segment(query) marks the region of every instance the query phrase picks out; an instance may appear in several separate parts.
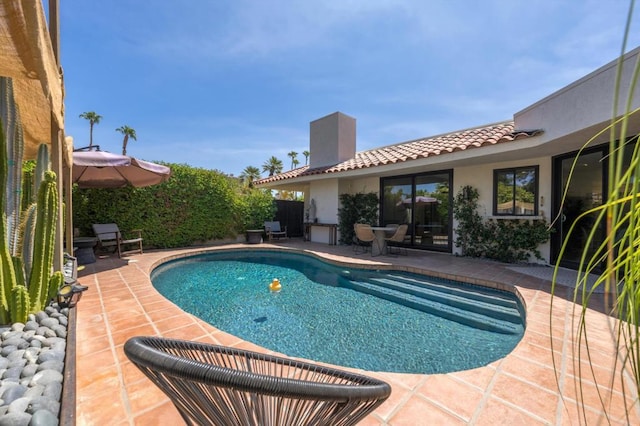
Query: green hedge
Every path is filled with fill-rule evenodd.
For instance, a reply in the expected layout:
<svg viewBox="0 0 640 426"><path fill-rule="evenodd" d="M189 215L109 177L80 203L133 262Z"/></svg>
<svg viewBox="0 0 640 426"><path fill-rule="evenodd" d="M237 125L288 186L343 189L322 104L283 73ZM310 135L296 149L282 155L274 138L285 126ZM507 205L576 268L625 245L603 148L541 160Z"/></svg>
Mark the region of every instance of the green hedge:
<svg viewBox="0 0 640 426"><path fill-rule="evenodd" d="M143 188L101 189L84 189L74 188L73 203L74 227L79 229L81 235L93 235L91 224L96 223L116 223L122 232L142 228L145 248L174 248L206 243L215 240L234 238L257 222L261 228L264 221L272 220L275 210L273 198L269 191L247 188L236 178L229 177L217 171L194 168L187 165L163 163L171 168L172 174L169 180L161 184Z"/></svg>
<svg viewBox="0 0 640 426"><path fill-rule="evenodd" d="M379 196L375 193L360 193L352 194L342 193L340 197L341 206L338 210L340 238L340 243L348 245L352 243L355 233L354 228L354 224L359 223L369 224L373 226L378 225Z"/></svg>

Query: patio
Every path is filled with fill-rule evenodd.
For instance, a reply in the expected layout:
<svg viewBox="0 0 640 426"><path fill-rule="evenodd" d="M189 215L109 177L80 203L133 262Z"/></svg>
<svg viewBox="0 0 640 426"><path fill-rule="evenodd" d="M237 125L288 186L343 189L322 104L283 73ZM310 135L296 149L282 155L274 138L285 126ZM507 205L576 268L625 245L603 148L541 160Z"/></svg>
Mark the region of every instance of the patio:
<svg viewBox="0 0 640 426"><path fill-rule="evenodd" d="M582 397L575 388L574 373L579 367L588 378L588 363L579 363L573 356L571 321L573 303L558 297L554 299L553 324L549 325L550 299L549 267L533 267L513 269L503 264L436 253L410 251L408 256L372 258L368 255L354 255L350 247L289 240L281 244L262 244L263 248L277 246L308 250L326 257L357 265L367 263L388 263L431 274L480 283L496 282L502 288L515 286L525 302L527 310L527 328L523 339L511 354L484 367L456 373L430 375L363 372L387 381L393 388L391 397L360 424L367 425L441 424L452 425L523 425L611 424L619 425L640 423L639 404L636 400L632 419L625 419L623 406L635 403L632 398L623 399L618 374L612 390L603 385L611 382L615 354L611 348L608 320L597 305L589 312L590 344L593 369L612 418L606 419L600 409L600 400L591 379L584 379ZM234 245L214 247L151 252L122 259L116 256L102 257L79 273L81 283L89 286L77 308L76 343L76 422L83 425L139 425L183 423L171 402L134 367L124 354L123 345L128 338L138 335L155 335L206 342L265 352L269 351L219 330L181 310L156 292L149 279L150 272L161 259L219 248L246 246ZM587 410L578 411L576 399L582 399ZM552 354L558 369L558 382L553 367ZM563 389L564 400L559 396L558 385ZM571 294L571 289L562 287L562 293ZM554 350L549 349L553 333Z"/></svg>

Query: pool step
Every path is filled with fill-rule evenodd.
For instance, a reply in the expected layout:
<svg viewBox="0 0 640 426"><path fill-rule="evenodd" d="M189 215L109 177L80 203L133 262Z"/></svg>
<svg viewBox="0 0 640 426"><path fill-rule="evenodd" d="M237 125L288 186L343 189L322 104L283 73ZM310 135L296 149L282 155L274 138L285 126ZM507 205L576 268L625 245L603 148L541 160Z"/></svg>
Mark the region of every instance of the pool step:
<svg viewBox="0 0 640 426"><path fill-rule="evenodd" d="M432 288L444 293L459 294L463 296L467 296L471 295L474 299L515 309L519 306L513 298L498 292L489 294L484 291L482 291L471 285L449 284L439 283L418 278L414 278L400 275L388 274L388 276L392 278L394 282L404 283L422 288Z"/></svg>
<svg viewBox="0 0 640 426"><path fill-rule="evenodd" d="M395 286L386 279L371 280L365 281L357 281L353 280L349 283L356 290L392 301L424 312L442 317L471 327L503 334L521 334L523 330L523 325L516 306L511 314L507 314L503 306L494 305L500 309L493 309L489 303L480 301L472 298L464 303L461 296L444 293L435 296L433 291L429 292L419 291L425 289L415 288L407 288L406 283L397 282ZM474 303L484 305L482 310L468 310L466 307Z"/></svg>
<svg viewBox="0 0 640 426"><path fill-rule="evenodd" d="M468 311L491 316L498 319L518 324L523 321L519 311L517 302L498 293L488 293L475 290L471 287L459 287L452 285L448 285L417 281L410 281L402 277L393 277L393 279L379 278L370 279L369 282L391 289L423 298L439 302Z"/></svg>

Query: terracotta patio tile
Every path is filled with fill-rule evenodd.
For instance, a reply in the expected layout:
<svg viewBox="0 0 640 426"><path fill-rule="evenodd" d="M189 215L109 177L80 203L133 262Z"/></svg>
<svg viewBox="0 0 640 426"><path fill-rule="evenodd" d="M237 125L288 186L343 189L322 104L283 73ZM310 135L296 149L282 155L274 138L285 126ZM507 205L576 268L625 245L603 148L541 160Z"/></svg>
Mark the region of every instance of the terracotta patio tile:
<svg viewBox="0 0 640 426"><path fill-rule="evenodd" d="M394 386L400 386L408 390L413 390L417 387L423 384L426 380L425 375L417 374L384 373L375 373L367 372L363 374L371 375L389 383Z"/></svg>
<svg viewBox="0 0 640 426"><path fill-rule="evenodd" d="M150 325L146 317L134 315L130 317L125 317L119 318L110 322L111 333L118 333L123 332L132 328L139 327L143 325Z"/></svg>
<svg viewBox="0 0 640 426"><path fill-rule="evenodd" d="M136 336L152 336L157 334L153 326L144 324L136 327L129 328L125 330L118 332L112 333L113 340L113 344L116 346L122 345L130 338Z"/></svg>
<svg viewBox="0 0 640 426"><path fill-rule="evenodd" d="M168 331L176 329L187 326L196 326L196 321L187 315L177 315L166 319L154 321L154 324L157 328L161 334L163 334Z"/></svg>
<svg viewBox="0 0 640 426"><path fill-rule="evenodd" d="M136 365L129 361L121 361L120 366L122 372L123 380L125 387L130 385L144 380L151 385L152 384L149 380Z"/></svg>
<svg viewBox="0 0 640 426"><path fill-rule="evenodd" d="M419 394L452 412L456 413L466 421L469 421L478 407L483 397L484 392L474 388L447 375L437 375L429 378L417 391ZM464 398L459 397L464 394Z"/></svg>
<svg viewBox="0 0 640 426"><path fill-rule="evenodd" d="M112 425L116 426L125 425L129 425L129 416L122 403L121 398L114 398L113 395L104 395L103 397L96 395L92 400L80 405L76 406L76 425L93 426Z"/></svg>
<svg viewBox="0 0 640 426"><path fill-rule="evenodd" d="M105 321L106 316L102 312L102 308L89 310L90 308L83 307L79 314L76 321L84 325L76 331L76 335L84 334L94 336L102 336L107 334L106 322Z"/></svg>
<svg viewBox="0 0 640 426"><path fill-rule="evenodd" d="M387 400L376 409L375 412L382 420L388 421L391 415L398 410L398 407L402 406L406 400L408 400L411 394L411 392L405 389L399 388L393 388L391 393Z"/></svg>
<svg viewBox="0 0 640 426"><path fill-rule="evenodd" d="M552 352L549 347L545 348L539 346L530 344L526 342L521 342L514 350L512 353L522 358L537 362L543 365L553 365Z"/></svg>
<svg viewBox="0 0 640 426"><path fill-rule="evenodd" d="M554 370L552 366L548 367L514 355L505 359L501 366L501 372L509 374L520 379L531 383L555 393L558 389L558 383L555 375L560 373L562 365L558 365L558 373Z"/></svg>
<svg viewBox="0 0 640 426"><path fill-rule="evenodd" d="M207 335L207 334L198 324L193 324L174 329L161 333L162 337L170 338L186 340L196 340Z"/></svg>
<svg viewBox="0 0 640 426"><path fill-rule="evenodd" d="M554 334L552 341L552 336L548 333L541 333L535 330L531 329L527 331L526 339L527 343L547 348L552 348L551 344L553 340L553 350L556 352L562 351L564 339Z"/></svg>
<svg viewBox="0 0 640 426"><path fill-rule="evenodd" d="M130 407L134 416L139 413L155 407L169 400L169 398L154 384L147 380L133 382L126 387L126 393Z"/></svg>
<svg viewBox="0 0 640 426"><path fill-rule="evenodd" d="M553 424L553 422L548 422L542 419L536 418L521 410L506 404L504 402L491 398L486 404L482 411L472 424L478 426L507 426L524 425L528 426L545 425Z"/></svg>
<svg viewBox="0 0 640 426"><path fill-rule="evenodd" d="M76 380L76 388L79 395L77 400L82 401L82 398L90 399L95 395L111 393L119 393L121 385L117 370L115 366L109 366L102 368L97 368L83 376L77 375Z"/></svg>
<svg viewBox="0 0 640 426"><path fill-rule="evenodd" d="M551 392L509 376L503 374L499 374L495 382L491 393L492 397L498 397L510 403L533 416L537 417L549 422L554 422L558 402L558 398L555 392ZM537 395L535 399L531 397L532 394Z"/></svg>
<svg viewBox="0 0 640 426"><path fill-rule="evenodd" d="M358 426L378 426L384 425L388 424L386 423L374 413L372 413L367 416L358 423Z"/></svg>
<svg viewBox="0 0 640 426"><path fill-rule="evenodd" d="M76 339L76 357L90 356L94 353L98 352L103 351L111 348L109 341L108 336L104 335L105 336L91 337L87 337L80 339Z"/></svg>
<svg viewBox="0 0 640 426"><path fill-rule="evenodd" d="M580 404L600 411L604 406L611 415L615 417L619 417L623 415L626 410L625 407L627 404L631 403L632 399L628 397L626 401L621 393L613 391L604 386L597 386L590 382L584 380L580 382L576 382L572 379L568 379L566 384L563 389L563 397L567 400L572 401L576 401Z"/></svg>
<svg viewBox="0 0 640 426"><path fill-rule="evenodd" d="M387 420L388 424L395 426L415 426L416 424L433 425L446 425L450 426L467 424L467 422L452 414L421 398L413 395L410 399L403 404L400 410L393 414L389 420Z"/></svg>
<svg viewBox="0 0 640 426"><path fill-rule="evenodd" d="M148 410L135 415L134 420L134 424L137 426L162 425L180 425L184 424L184 421L175 407L168 399L167 401L159 405Z"/></svg>
<svg viewBox="0 0 640 426"><path fill-rule="evenodd" d="M130 362L124 351L124 344L116 346L115 347L116 357L118 361L120 364Z"/></svg>
<svg viewBox="0 0 640 426"><path fill-rule="evenodd" d="M242 341L237 337L224 332L220 332L213 335L211 336L218 342L217 344L224 346L232 346L236 345Z"/></svg>
<svg viewBox="0 0 640 426"><path fill-rule="evenodd" d="M602 366L592 363L590 364L585 354L583 361L576 359L572 362L567 362L566 369L566 374L569 376L568 381L572 381L575 379L580 377L586 381L609 387L613 379L614 386L617 390L620 382L620 377L613 369L613 365L606 366ZM611 357L608 362L612 362Z"/></svg>
<svg viewBox="0 0 640 426"><path fill-rule="evenodd" d="M451 373L451 375L456 377L476 387L480 390L484 391L489 385L489 384L494 377L496 373L496 369L492 367L485 367L483 368L478 368L476 369Z"/></svg>
<svg viewBox="0 0 640 426"><path fill-rule="evenodd" d="M172 308L176 309L176 312L182 312L179 308L172 304L168 301L164 300L158 300L160 301L145 302L143 306L145 310L149 314L153 312L162 311Z"/></svg>
<svg viewBox="0 0 640 426"><path fill-rule="evenodd" d="M116 366L116 359L110 347L106 349L81 356L76 357L79 361L76 366L76 373L78 377L91 377L96 370L101 370L107 368L111 368Z"/></svg>
<svg viewBox="0 0 640 426"><path fill-rule="evenodd" d="M143 306L153 305L157 303L167 303L168 301L162 296L158 294L150 294L143 292L144 288L142 286L139 290L134 288L134 293L137 300L140 305Z"/></svg>
<svg viewBox="0 0 640 426"><path fill-rule="evenodd" d="M178 315L184 315L183 311L176 307L165 303L163 309L148 311L146 305L143 305L146 315L153 321L158 321Z"/></svg>

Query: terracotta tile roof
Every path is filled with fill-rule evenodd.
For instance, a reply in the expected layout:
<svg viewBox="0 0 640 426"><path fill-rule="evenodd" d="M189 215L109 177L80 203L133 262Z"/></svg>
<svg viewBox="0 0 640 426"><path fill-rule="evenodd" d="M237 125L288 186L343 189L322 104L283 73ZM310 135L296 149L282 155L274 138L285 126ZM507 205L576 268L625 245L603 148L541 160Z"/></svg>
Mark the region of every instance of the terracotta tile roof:
<svg viewBox="0 0 640 426"><path fill-rule="evenodd" d="M373 149L356 153L355 157L340 163L323 167L310 169L309 166L305 166L255 181L253 185L258 185L305 176L320 174L326 174L392 164L441 155L458 151L503 143L533 136L540 134L542 130L514 131L514 122L510 121L491 125L469 129L428 138L415 140Z"/></svg>

